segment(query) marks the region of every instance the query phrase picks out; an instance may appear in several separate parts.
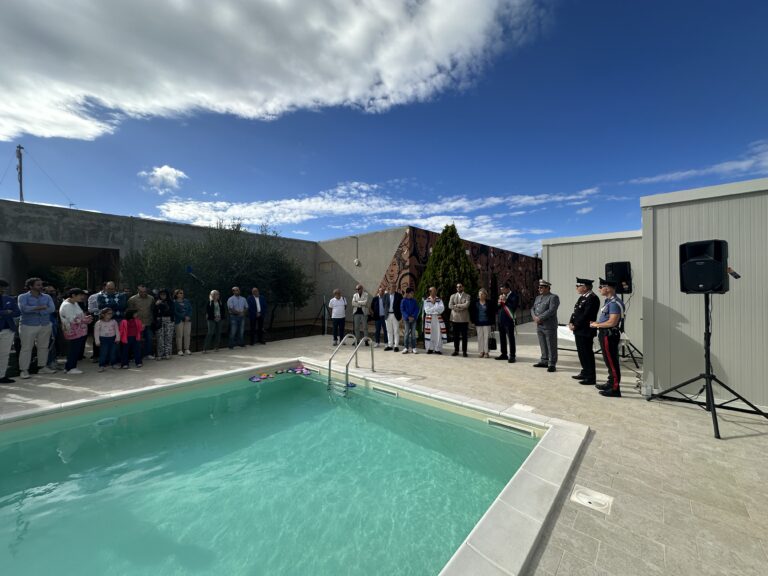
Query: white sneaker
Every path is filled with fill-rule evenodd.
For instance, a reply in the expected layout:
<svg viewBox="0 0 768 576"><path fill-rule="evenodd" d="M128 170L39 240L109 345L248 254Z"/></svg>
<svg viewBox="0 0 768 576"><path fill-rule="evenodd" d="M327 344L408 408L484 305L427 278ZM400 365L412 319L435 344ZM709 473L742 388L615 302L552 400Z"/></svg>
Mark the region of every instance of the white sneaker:
<svg viewBox="0 0 768 576"><path fill-rule="evenodd" d="M178 354L180 356L184 356L184 352L183 351L179 351Z"/></svg>
<svg viewBox="0 0 768 576"><path fill-rule="evenodd" d="M334 340L332 344L333 347L334 345L334 347L338 345L338 341L336 340Z"/></svg>
<svg viewBox="0 0 768 576"><path fill-rule="evenodd" d="M411 353L416 354L417 354L417 351L414 347L412 350L411 348Z"/></svg>
<svg viewBox="0 0 768 576"><path fill-rule="evenodd" d="M374 348L378 348L380 347L380 343L375 343L374 346Z"/></svg>
<svg viewBox="0 0 768 576"><path fill-rule="evenodd" d="M29 379L30 377L29 371L23 370L21 371L20 372L20 378L23 379Z"/></svg>
<svg viewBox="0 0 768 576"><path fill-rule="evenodd" d="M52 374L56 373L56 370L50 368L46 367L40 368L38 371L39 374Z"/></svg>
<svg viewBox="0 0 768 576"><path fill-rule="evenodd" d="M155 359L155 356L150 354L151 355L146 356L147 359L151 360Z"/></svg>
<svg viewBox="0 0 768 576"><path fill-rule="evenodd" d="M76 368L74 368L64 372L69 375L75 374L74 375L82 374L84 373L80 370Z"/></svg>
<svg viewBox="0 0 768 576"><path fill-rule="evenodd" d="M187 355L191 355L193 353L189 350L185 350L185 354Z"/></svg>

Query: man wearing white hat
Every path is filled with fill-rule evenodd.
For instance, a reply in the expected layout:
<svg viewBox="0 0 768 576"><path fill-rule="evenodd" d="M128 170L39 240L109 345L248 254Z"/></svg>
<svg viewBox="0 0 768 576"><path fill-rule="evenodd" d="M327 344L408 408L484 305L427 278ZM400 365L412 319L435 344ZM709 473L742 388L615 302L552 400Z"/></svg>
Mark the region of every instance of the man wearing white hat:
<svg viewBox="0 0 768 576"><path fill-rule="evenodd" d="M557 360L557 329L558 325L557 316L557 310L559 306L559 297L551 292L551 284L541 278L538 283L538 295L535 300L531 315L537 327L537 334L541 351L540 361L532 366L540 368L547 368L548 372L555 372Z"/></svg>

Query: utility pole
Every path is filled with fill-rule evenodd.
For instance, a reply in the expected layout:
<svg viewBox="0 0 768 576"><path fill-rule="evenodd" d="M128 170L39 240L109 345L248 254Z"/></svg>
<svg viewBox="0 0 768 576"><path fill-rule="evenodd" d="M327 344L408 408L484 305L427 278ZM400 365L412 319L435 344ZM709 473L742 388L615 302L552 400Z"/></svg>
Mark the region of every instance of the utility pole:
<svg viewBox="0 0 768 576"><path fill-rule="evenodd" d="M23 186L23 167L22 152L24 149L22 145L17 145L16 150L16 155L18 162L17 167L19 187L19 198L20 202L24 203Z"/></svg>

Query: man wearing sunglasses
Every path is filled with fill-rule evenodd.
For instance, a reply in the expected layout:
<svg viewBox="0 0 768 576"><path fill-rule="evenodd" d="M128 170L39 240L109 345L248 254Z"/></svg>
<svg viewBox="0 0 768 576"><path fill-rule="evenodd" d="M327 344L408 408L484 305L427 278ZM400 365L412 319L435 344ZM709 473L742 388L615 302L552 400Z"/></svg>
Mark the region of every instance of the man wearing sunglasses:
<svg viewBox="0 0 768 576"><path fill-rule="evenodd" d="M537 327L537 334L541 351L540 361L532 366L539 368L547 368L547 372L555 372L558 357L557 348L557 310L559 306L559 297L551 292L551 284L543 279L538 282L538 295L535 300L531 315Z"/></svg>

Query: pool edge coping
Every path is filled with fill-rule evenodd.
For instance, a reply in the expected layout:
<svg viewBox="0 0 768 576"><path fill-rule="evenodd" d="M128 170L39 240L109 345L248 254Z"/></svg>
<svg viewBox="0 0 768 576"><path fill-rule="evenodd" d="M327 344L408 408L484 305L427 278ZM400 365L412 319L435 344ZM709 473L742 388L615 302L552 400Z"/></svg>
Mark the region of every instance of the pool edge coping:
<svg viewBox="0 0 768 576"><path fill-rule="evenodd" d="M350 376L363 381L368 389L376 384L442 403L504 419L513 420L537 429L545 429L534 448L439 573L440 576L463 576L468 573L517 576L527 569L565 487L589 432L589 426L556 418L552 418L510 406L481 400L416 384L392 381L373 372L350 369ZM234 370L134 389L110 392L94 397L23 410L0 415L0 427L33 418L51 416L70 410L95 407L113 402L129 401L133 398L151 394L163 394L218 378L265 369L278 369L300 363L313 367L321 374L328 372L316 360L300 356L294 359L255 364Z"/></svg>

